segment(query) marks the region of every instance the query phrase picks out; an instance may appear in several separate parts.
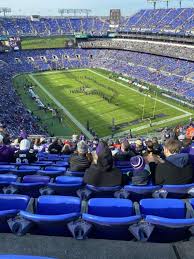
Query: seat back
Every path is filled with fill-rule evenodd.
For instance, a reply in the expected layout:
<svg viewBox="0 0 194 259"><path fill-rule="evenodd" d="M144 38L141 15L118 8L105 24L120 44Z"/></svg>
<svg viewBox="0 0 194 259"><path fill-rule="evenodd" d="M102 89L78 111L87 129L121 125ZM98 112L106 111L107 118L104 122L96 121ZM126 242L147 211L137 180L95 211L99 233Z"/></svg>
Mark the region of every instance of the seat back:
<svg viewBox="0 0 194 259"><path fill-rule="evenodd" d="M182 200L174 199L142 199L140 202L140 211L144 216L148 215L152 215L166 218L181 219L185 218L186 214L186 209L185 204Z"/></svg>
<svg viewBox="0 0 194 259"><path fill-rule="evenodd" d="M134 215L133 205L131 201L130 200L111 198L93 198L89 200L88 205L88 214L90 214L103 217L126 217Z"/></svg>
<svg viewBox="0 0 194 259"><path fill-rule="evenodd" d="M15 182L17 180L17 176L16 175L6 174L0 174L0 184L5 182L8 183Z"/></svg>
<svg viewBox="0 0 194 259"><path fill-rule="evenodd" d="M74 184L81 183L79 184L83 183L83 179L82 177L78 177L64 176L58 176L57 178L56 176L56 181L54 181L58 184Z"/></svg>
<svg viewBox="0 0 194 259"><path fill-rule="evenodd" d="M14 194L0 194L0 211L7 210L17 209L20 210L25 210L27 207L30 200L31 199L27 196Z"/></svg>
<svg viewBox="0 0 194 259"><path fill-rule="evenodd" d="M34 166L26 165L23 165L19 166L19 169L22 170L29 170L36 171L40 170L40 166Z"/></svg>
<svg viewBox="0 0 194 259"><path fill-rule="evenodd" d="M21 182L26 183L45 183L45 184L49 183L50 179L51 178L47 176L31 175L27 175L23 177L23 181Z"/></svg>
<svg viewBox="0 0 194 259"><path fill-rule="evenodd" d="M65 167L57 166L47 166L46 168L45 166L45 171L61 171L65 172L66 170L66 168Z"/></svg>
<svg viewBox="0 0 194 259"><path fill-rule="evenodd" d="M36 212L37 214L46 215L56 215L73 213L80 212L81 210L81 202L79 198L66 196L47 195L43 195L38 198Z"/></svg>

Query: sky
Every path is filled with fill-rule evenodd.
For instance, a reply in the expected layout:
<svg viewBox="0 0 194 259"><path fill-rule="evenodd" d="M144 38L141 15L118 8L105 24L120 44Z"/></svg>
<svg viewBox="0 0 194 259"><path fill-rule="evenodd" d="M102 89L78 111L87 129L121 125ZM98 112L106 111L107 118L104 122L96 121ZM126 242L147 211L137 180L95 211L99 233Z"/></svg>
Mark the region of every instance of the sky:
<svg viewBox="0 0 194 259"><path fill-rule="evenodd" d="M117 8L121 9L123 15L130 15L141 9L148 8L153 8L152 4L148 3L147 4L147 0L0 0L0 7L8 7L12 9L12 14L17 15L30 15L34 14L45 15L58 15L58 9L61 8L73 8L71 9L78 8L86 8L92 10L92 15L109 15L109 11L112 7L112 9ZM194 7L194 0L182 0L182 7ZM169 7L179 7L179 0L169 0ZM166 8L165 0L160 0L160 3L156 4L158 8Z"/></svg>

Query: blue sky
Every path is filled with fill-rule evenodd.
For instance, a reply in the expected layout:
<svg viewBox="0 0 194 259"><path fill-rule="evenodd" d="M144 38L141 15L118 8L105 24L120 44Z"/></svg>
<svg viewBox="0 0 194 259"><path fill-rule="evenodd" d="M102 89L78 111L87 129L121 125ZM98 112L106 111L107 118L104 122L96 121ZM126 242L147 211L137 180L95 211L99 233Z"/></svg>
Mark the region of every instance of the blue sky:
<svg viewBox="0 0 194 259"><path fill-rule="evenodd" d="M129 15L135 13L137 10L145 8L150 8L153 6L147 3L147 0L0 0L0 7L8 7L12 8L12 14L23 15L37 14L46 15L57 15L58 8L87 8L92 9L92 15L108 15L111 8L120 8L123 15ZM182 0L182 7L194 7L194 0ZM169 7L179 7L179 0L169 0ZM161 7L166 7L166 5L163 1L156 6Z"/></svg>

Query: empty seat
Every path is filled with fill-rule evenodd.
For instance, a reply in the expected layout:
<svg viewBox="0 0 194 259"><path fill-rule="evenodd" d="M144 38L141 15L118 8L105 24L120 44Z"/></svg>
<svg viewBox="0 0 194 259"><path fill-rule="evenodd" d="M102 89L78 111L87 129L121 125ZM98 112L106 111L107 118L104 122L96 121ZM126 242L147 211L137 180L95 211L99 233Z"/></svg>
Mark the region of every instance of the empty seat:
<svg viewBox="0 0 194 259"><path fill-rule="evenodd" d="M5 188L4 189L4 193L17 193L27 195L34 198L38 197L41 195L39 190L48 184L50 180L50 177L46 176L32 175L27 175L25 176L24 176L21 182L12 182L9 187Z"/></svg>
<svg viewBox="0 0 194 259"><path fill-rule="evenodd" d="M186 218L186 212L187 212L185 203L181 200L175 199L144 199L140 201L140 212L146 220L140 223L137 227L138 231L136 231L138 239L142 239L157 242L172 242L182 240L190 237L191 234L189 230L194 224L194 218Z"/></svg>
<svg viewBox="0 0 194 259"><path fill-rule="evenodd" d="M40 166L36 166L26 165L20 165L19 168L21 170L31 170L36 171L40 170Z"/></svg>
<svg viewBox="0 0 194 259"><path fill-rule="evenodd" d="M88 209L87 213L82 213L82 218L85 222L84 224L80 223L80 230L77 226L75 237L80 238L85 238L86 236L94 238L109 239L129 240L133 238L133 237L129 231L129 226L135 224L141 220L141 216L135 215L132 202L130 200L111 198L94 198L89 200L88 205ZM87 228L84 226L87 222Z"/></svg>
<svg viewBox="0 0 194 259"><path fill-rule="evenodd" d="M17 234L20 235L24 234L28 232L35 234L56 235L70 236L70 233L67 227L67 223L75 220L79 218L81 214L81 203L80 199L76 197L64 196L54 196L46 195L44 196L40 196L37 200L34 213L31 213L23 211L19 213L20 218L16 219L12 227L12 231Z"/></svg>
<svg viewBox="0 0 194 259"><path fill-rule="evenodd" d="M64 195L77 196L77 192L83 185L83 178L79 177L63 176L57 176L54 182L48 183L47 187L40 190L42 195L49 194Z"/></svg>
<svg viewBox="0 0 194 259"><path fill-rule="evenodd" d="M33 256L19 255L13 255L10 254L6 255L0 255L0 259L58 259L56 258L47 257L37 256Z"/></svg>
<svg viewBox="0 0 194 259"><path fill-rule="evenodd" d="M39 169L40 171L40 166L35 166L25 165L21 165L16 169L11 170L11 173L15 174L19 177L22 177L26 175L31 175L36 174Z"/></svg>
<svg viewBox="0 0 194 259"><path fill-rule="evenodd" d="M53 165L53 162L51 161L37 161L37 162L30 164L33 166L37 166L44 167Z"/></svg>
<svg viewBox="0 0 194 259"><path fill-rule="evenodd" d="M63 171L65 173L66 172L66 168L63 166L48 166L44 169L47 171Z"/></svg>
<svg viewBox="0 0 194 259"><path fill-rule="evenodd" d="M127 185L121 190L122 191L117 193L117 197L122 198L129 198L134 201L138 201L144 198L148 198L152 197L153 193L161 188L160 186L146 185L148 186L139 186Z"/></svg>
<svg viewBox="0 0 194 259"><path fill-rule="evenodd" d="M192 196L194 193L194 182L193 184L177 185L163 185L161 189L155 192L154 196L160 198L182 198L180 199L188 198L188 196Z"/></svg>
<svg viewBox="0 0 194 259"><path fill-rule="evenodd" d="M54 170L50 169L52 170L46 169L48 170L39 170L37 173L40 175L44 176L48 176L52 178L56 178L58 176L64 175L64 171L60 170Z"/></svg>
<svg viewBox="0 0 194 259"><path fill-rule="evenodd" d="M15 165L0 165L0 175L2 173L6 173L11 171L12 170L16 168Z"/></svg>
<svg viewBox="0 0 194 259"><path fill-rule="evenodd" d="M17 181L17 177L16 175L8 174L0 174L0 188L6 187L7 186L11 184L9 183L15 182Z"/></svg>
<svg viewBox="0 0 194 259"><path fill-rule="evenodd" d="M55 165L55 166L60 167L67 167L65 168L69 167L69 163L66 161L57 161Z"/></svg>
<svg viewBox="0 0 194 259"><path fill-rule="evenodd" d="M0 194L0 232L10 232L9 225L8 227L7 220L16 216L20 210L26 210L30 200L29 196L10 194Z"/></svg>
<svg viewBox="0 0 194 259"><path fill-rule="evenodd" d="M79 177L83 177L85 173L86 172L72 171L68 171L70 170L66 171L66 175L69 176Z"/></svg>
<svg viewBox="0 0 194 259"><path fill-rule="evenodd" d="M115 194L115 192L119 191L121 188L121 186L107 187L97 187L90 185L86 185L86 187L78 191L78 196L82 199L87 200L92 197L93 198L113 198Z"/></svg>

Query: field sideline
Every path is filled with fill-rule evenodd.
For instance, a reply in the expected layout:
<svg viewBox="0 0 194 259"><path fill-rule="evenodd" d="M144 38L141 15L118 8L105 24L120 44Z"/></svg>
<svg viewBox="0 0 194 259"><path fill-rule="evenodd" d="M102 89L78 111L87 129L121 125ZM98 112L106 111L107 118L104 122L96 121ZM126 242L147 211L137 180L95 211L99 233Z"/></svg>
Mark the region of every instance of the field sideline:
<svg viewBox="0 0 194 259"><path fill-rule="evenodd" d="M106 137L111 135L111 130L112 118L115 118L115 125L119 125L123 126L115 131L115 136L120 136L132 129L133 132L140 132L150 130L150 123L146 120L133 125L127 125L129 122L140 119L142 113L141 108L138 104L143 102L145 94L120 82L117 82L98 72L92 69L79 69L77 70L59 71L30 74L31 80L40 88L42 92L48 96L56 106L60 108L71 121L90 138L91 137L90 133L86 131L86 121L89 120L91 126L97 133L101 137ZM156 115L162 113L165 117L153 119L152 124L153 128L155 127L169 125L169 123L181 120L192 115L192 113L185 109L179 107L173 104L168 103L163 100L157 99L156 111ZM105 93L110 94L109 90L102 88L107 85L118 90L115 100L117 102L122 102L125 104L118 107L113 103L108 103L100 97L91 95L87 96L82 93L70 94L69 91L78 89L84 84L88 84L89 90L94 89L99 89ZM154 97L146 97L145 113L151 117L153 110ZM98 85L98 82L104 84L104 86ZM81 83L77 81L81 78Z"/></svg>

